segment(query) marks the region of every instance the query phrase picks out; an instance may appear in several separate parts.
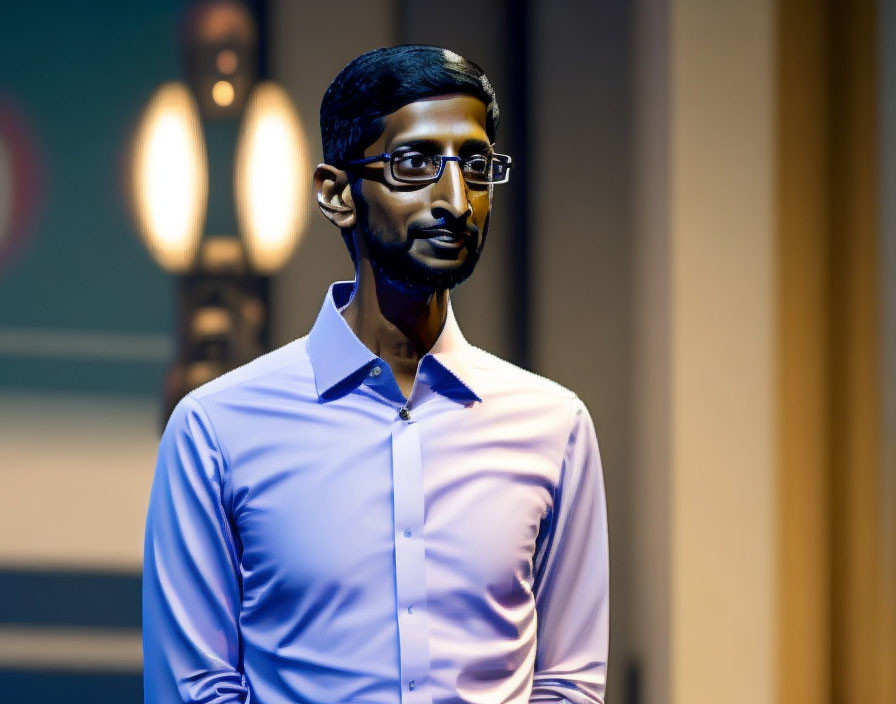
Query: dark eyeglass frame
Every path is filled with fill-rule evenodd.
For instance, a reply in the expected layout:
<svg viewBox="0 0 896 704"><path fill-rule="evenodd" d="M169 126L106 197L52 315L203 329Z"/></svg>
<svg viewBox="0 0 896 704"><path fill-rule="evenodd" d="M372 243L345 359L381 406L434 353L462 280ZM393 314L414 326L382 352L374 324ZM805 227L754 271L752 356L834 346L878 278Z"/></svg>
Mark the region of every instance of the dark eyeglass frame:
<svg viewBox="0 0 896 704"><path fill-rule="evenodd" d="M389 166L389 175L397 184L410 185L425 185L437 182L444 173L446 161L454 161L460 163L463 175L463 162L472 157L467 157L440 155L432 155L432 157L439 156L440 160L439 168L436 174L430 177L412 179L396 176L394 165L396 160L407 155L407 151L394 153L386 152L373 156L346 162L346 166L368 166L373 163L380 162L386 162ZM474 156L485 156L491 161L496 161L504 165L503 177L499 180L477 180L469 178L464 174L464 179L468 184L485 186L506 183L508 182L513 159L509 155L494 153L484 155L478 154Z"/></svg>

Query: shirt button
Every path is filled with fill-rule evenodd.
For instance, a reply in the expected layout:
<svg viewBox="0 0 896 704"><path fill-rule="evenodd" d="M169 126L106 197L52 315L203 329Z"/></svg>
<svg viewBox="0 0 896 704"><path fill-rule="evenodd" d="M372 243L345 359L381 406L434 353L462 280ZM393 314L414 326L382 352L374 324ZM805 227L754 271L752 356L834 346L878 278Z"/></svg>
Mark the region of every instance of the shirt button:
<svg viewBox="0 0 896 704"><path fill-rule="evenodd" d="M408 408L407 407L403 407L399 412L401 419L406 421L410 419L410 412Z"/></svg>
<svg viewBox="0 0 896 704"><path fill-rule="evenodd" d="M377 366L376 366L372 368L370 372L370 376L374 377L378 377L382 372L382 371L381 367Z"/></svg>
<svg viewBox="0 0 896 704"><path fill-rule="evenodd" d="M408 538L411 537L412 533L411 529L407 528L406 528L403 533L404 536Z"/></svg>
<svg viewBox="0 0 896 704"><path fill-rule="evenodd" d="M407 610L409 614L413 614L414 612L414 607L412 606L408 606Z"/></svg>
<svg viewBox="0 0 896 704"><path fill-rule="evenodd" d="M412 680L408 682L408 687L411 691L415 690L416 686L415 680Z"/></svg>

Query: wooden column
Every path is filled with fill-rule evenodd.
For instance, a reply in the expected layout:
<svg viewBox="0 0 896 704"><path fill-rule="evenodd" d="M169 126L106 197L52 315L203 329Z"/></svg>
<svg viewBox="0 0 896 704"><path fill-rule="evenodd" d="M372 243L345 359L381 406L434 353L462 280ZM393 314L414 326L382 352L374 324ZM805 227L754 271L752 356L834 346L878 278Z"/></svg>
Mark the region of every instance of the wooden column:
<svg viewBox="0 0 896 704"><path fill-rule="evenodd" d="M777 636L776 643L777 701L827 704L831 701L829 545L830 505L828 492L830 465L826 439L830 436L829 400L831 395L829 346L831 323L829 316L830 191L828 41L828 14L823 0L779 0L777 31L778 71L777 98L777 267L778 305L777 338L778 371L777 394L778 473Z"/></svg>
<svg viewBox="0 0 896 704"><path fill-rule="evenodd" d="M877 677L882 668L892 668L877 646L883 606L879 534L880 424L879 293L877 230L876 9L875 0L855 0L849 3L831 3L831 30L831 176L829 196L831 205L831 392L831 540L832 632L831 668L833 704L882 704L886 701Z"/></svg>
<svg viewBox="0 0 896 704"><path fill-rule="evenodd" d="M820 0L778 0L778 155L777 217L779 310L778 339L779 531L778 574L777 701L831 704L882 704L894 701L892 635L893 594L884 587L886 528L881 516L883 478L881 452L880 270L878 266L878 165L876 4L874 0L839 3Z"/></svg>

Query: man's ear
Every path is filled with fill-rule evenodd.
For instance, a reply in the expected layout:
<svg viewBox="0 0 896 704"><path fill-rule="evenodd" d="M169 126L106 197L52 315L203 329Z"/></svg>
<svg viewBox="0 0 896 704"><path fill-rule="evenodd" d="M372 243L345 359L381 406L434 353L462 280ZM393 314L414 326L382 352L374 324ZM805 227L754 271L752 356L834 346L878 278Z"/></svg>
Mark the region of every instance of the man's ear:
<svg viewBox="0 0 896 704"><path fill-rule="evenodd" d="M355 209L349 181L345 172L327 164L319 164L314 171L314 188L317 198L319 207L324 216L340 229L350 228L354 226L356 219Z"/></svg>

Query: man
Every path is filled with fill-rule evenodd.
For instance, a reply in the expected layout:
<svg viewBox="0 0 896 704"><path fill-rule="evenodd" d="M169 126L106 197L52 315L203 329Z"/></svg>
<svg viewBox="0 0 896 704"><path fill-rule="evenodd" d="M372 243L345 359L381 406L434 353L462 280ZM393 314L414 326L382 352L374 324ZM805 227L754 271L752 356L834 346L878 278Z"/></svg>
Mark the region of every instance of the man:
<svg viewBox="0 0 896 704"><path fill-rule="evenodd" d="M452 312L447 290L470 275L485 243L494 187L509 177L510 159L493 151L499 112L493 90L479 67L446 49L407 45L363 54L343 70L324 95L320 114L325 162L314 173L320 211L341 230L355 264L355 282L332 285L311 333L194 391L177 406L162 439L147 521L144 579L144 671L147 702L376 703L603 703L608 645L608 574L605 505L597 443L589 415L574 393L477 349L463 339Z"/></svg>

